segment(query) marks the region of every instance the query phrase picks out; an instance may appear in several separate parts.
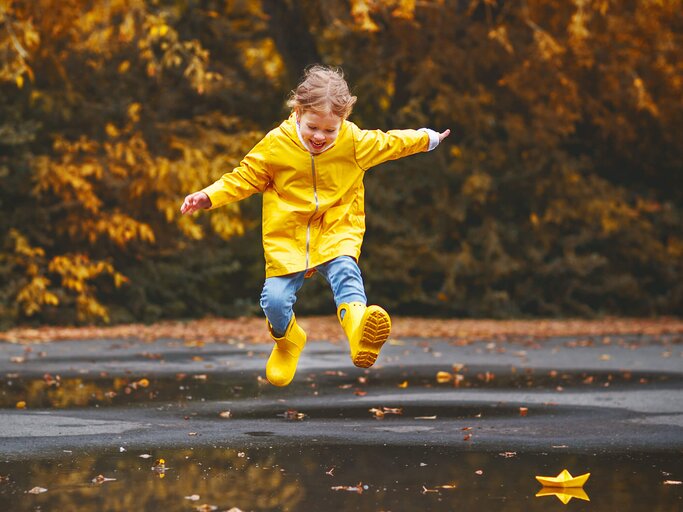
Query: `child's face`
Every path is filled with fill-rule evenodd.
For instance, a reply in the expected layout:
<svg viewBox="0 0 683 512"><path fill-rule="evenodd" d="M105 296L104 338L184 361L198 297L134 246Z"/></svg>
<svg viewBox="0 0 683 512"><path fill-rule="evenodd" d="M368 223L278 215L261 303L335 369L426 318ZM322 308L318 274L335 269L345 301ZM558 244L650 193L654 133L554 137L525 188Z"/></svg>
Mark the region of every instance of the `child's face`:
<svg viewBox="0 0 683 512"><path fill-rule="evenodd" d="M297 119L299 123L300 135L312 153L319 153L331 145L337 138L342 121L342 118L332 113L323 114L312 111L305 111L301 113L297 113Z"/></svg>

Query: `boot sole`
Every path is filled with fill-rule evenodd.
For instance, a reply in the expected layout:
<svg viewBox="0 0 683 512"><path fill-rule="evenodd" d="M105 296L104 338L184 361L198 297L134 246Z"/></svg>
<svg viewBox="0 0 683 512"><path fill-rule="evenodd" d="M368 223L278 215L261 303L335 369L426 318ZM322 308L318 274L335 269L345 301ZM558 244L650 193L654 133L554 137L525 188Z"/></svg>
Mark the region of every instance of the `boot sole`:
<svg viewBox="0 0 683 512"><path fill-rule="evenodd" d="M391 321L387 312L379 306L369 306L363 315L360 338L357 352L353 358L353 364L358 367L365 368L371 367L375 362L383 345L389 337L391 326Z"/></svg>

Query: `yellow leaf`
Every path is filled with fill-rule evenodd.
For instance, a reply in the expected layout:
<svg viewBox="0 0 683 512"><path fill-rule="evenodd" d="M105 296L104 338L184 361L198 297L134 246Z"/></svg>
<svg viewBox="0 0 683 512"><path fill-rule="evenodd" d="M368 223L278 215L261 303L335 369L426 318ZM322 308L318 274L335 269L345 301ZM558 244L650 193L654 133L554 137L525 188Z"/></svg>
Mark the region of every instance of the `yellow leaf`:
<svg viewBox="0 0 683 512"><path fill-rule="evenodd" d="M18 88L23 88L24 80L24 79L22 75L18 75L15 79L15 81L17 85Z"/></svg>
<svg viewBox="0 0 683 512"><path fill-rule="evenodd" d="M107 123L106 127L105 125L105 130L107 134L111 137L117 137L119 136L119 132L117 128L111 123Z"/></svg>
<svg viewBox="0 0 683 512"><path fill-rule="evenodd" d="M436 379L438 383L446 383L452 380L453 379L453 375L451 373L443 371L439 371L436 375Z"/></svg>

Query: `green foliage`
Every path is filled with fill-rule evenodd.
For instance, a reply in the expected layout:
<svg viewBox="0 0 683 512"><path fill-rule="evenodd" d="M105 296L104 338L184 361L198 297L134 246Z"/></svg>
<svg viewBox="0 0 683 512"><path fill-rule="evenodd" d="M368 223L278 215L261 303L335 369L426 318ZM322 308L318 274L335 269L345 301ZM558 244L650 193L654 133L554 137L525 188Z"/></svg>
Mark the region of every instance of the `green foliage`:
<svg viewBox="0 0 683 512"><path fill-rule="evenodd" d="M683 42L681 2L640 0L632 2L538 0L523 2L435 0L419 2L405 0L188 2L129 0L38 0L33 2L0 0L0 327L20 323L81 323L257 313L262 274L259 198L190 218L179 215L181 199L234 167L251 146L286 114L282 103L305 66L316 61L342 66L359 101L352 119L365 128L420 127L451 128L454 133L436 152L388 164L367 175L368 230L361 260L370 300L399 313L474 316L646 315L677 314L683 309L683 149L678 136L683 126ZM330 312L332 302L324 282L317 277L304 288L297 309L304 313Z"/></svg>

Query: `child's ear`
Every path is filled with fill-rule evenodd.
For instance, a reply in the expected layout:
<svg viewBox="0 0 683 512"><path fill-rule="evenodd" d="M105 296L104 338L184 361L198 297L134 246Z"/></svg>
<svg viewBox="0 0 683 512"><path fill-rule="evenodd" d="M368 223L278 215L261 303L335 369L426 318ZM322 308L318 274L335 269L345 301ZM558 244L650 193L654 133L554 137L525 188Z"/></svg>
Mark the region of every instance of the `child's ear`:
<svg viewBox="0 0 683 512"><path fill-rule="evenodd" d="M301 114L301 110L300 107L296 107L294 111L295 115L296 115L296 119L297 123L300 123Z"/></svg>

